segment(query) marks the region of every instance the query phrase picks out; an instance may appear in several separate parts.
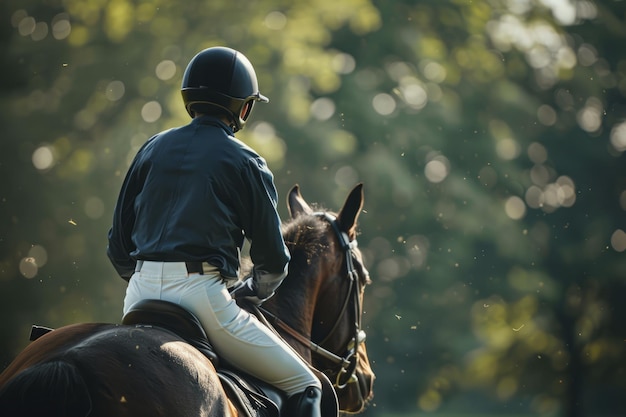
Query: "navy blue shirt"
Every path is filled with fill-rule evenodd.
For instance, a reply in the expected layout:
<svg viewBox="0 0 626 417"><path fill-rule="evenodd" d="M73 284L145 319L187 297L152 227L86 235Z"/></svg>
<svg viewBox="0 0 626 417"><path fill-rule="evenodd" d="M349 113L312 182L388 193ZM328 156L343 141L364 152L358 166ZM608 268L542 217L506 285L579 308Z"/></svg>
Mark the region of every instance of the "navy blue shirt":
<svg viewBox="0 0 626 417"><path fill-rule="evenodd" d="M277 195L272 174L263 158L252 149L234 137L231 128L216 117L203 116L194 119L187 125L162 132L149 139L138 152L131 165L122 186L114 213L113 223L109 232L107 253L112 263L122 278L129 280L134 271L137 260L160 261L205 261L217 267L226 279L238 276L240 251L245 238L250 240L250 257L259 276L270 292L279 285L286 273L290 257L280 230L280 219L276 209Z"/></svg>

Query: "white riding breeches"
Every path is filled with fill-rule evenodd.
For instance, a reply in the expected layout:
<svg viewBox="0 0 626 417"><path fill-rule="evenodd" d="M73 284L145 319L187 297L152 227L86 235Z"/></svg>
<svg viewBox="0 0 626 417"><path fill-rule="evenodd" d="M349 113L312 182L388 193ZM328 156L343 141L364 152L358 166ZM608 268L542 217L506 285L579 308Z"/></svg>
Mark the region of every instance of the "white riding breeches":
<svg viewBox="0 0 626 417"><path fill-rule="evenodd" d="M197 316L219 356L223 357L226 361L257 378L275 386L290 396L301 392L311 385L321 388L320 382L300 357L281 339L264 326L258 319L239 307L230 295L217 269L207 271L206 267L203 275L196 273L188 274L185 262L160 262L144 261L139 271L134 273L129 282L124 301L123 311L125 315L133 304L144 299L161 299L179 304Z"/></svg>

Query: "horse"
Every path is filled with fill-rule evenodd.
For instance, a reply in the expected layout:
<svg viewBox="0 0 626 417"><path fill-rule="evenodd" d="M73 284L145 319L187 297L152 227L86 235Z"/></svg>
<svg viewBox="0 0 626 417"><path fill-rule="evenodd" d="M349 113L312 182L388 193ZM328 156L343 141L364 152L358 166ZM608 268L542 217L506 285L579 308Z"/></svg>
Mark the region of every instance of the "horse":
<svg viewBox="0 0 626 417"><path fill-rule="evenodd" d="M186 311L187 337L182 337L165 322L149 320L159 311L145 311L133 320L123 319L122 323L78 323L45 332L21 351L0 375L0 414L4 416L98 417L102 416L235 417L278 416L282 396L258 381L250 381L244 373L223 368L214 352L208 351L210 340L203 345L189 341L203 331L191 325L195 317ZM356 241L356 226L363 204L362 183L352 189L338 213L314 210L303 198L297 184L290 190L287 200L290 217L283 225L283 235L292 257L287 276L272 298L254 310L258 317L285 340L313 369L323 383L322 416L335 416L338 412L352 414L361 413L373 396L374 373L370 367L362 321L364 287L371 282ZM239 397L246 396L248 408L242 406L244 401L236 399L234 385L239 386ZM235 375L230 380L224 374Z"/></svg>

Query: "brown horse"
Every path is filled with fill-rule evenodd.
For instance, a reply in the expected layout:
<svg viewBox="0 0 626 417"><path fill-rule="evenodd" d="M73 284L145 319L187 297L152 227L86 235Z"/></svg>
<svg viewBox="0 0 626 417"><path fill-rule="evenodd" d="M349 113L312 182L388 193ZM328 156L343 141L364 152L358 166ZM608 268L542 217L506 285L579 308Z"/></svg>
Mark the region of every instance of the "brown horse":
<svg viewBox="0 0 626 417"><path fill-rule="evenodd" d="M231 416L276 415L258 410L246 413L227 388L214 363L175 333L157 326L88 323L66 326L45 334L26 347L0 376L0 415L5 416L107 417L112 416L199 416L214 417ZM288 201L291 219L284 224L284 236L292 256L289 274L275 295L262 306L262 320L266 320L316 370L327 387L323 402L324 411L335 415L337 410L348 413L360 413L372 396L374 374L369 365L361 322L363 292L369 278L356 243L356 223L363 204L362 184L351 191L343 207L336 216L325 211L315 212L302 197L297 186L290 191Z"/></svg>

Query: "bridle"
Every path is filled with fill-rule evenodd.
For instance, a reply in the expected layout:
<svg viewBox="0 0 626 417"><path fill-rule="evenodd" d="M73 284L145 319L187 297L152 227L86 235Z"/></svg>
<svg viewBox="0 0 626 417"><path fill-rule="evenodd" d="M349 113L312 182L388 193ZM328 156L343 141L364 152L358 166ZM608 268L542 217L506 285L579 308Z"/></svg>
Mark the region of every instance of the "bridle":
<svg viewBox="0 0 626 417"><path fill-rule="evenodd" d="M341 230L337 221L336 217L326 212L317 212L313 214L329 223L334 231L345 257L345 271L349 286L346 296L336 320L332 328L320 342L316 343L291 327L279 318L262 307L258 307L271 324L287 333L314 353L333 363L337 367L328 371L336 374L333 385L336 389L344 389L349 383L358 382L355 373L358 359L357 354L360 344L365 342L366 334L361 325L361 301L360 296L362 292L363 284L354 263L359 261L355 259L354 250L357 246L357 239L350 241L348 234ZM338 329L340 322L351 304L353 308L353 337L346 342L343 348L344 354L331 352L323 346ZM361 268L363 272L366 268Z"/></svg>

